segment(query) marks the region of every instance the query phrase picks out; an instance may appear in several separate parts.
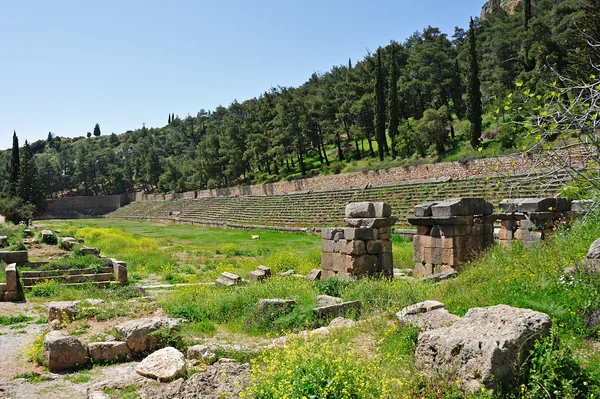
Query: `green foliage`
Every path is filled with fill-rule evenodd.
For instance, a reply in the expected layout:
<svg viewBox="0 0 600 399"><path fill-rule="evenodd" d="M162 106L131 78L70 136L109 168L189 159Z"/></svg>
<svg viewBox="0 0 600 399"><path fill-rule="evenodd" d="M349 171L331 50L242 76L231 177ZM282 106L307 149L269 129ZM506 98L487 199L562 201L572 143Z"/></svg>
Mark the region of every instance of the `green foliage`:
<svg viewBox="0 0 600 399"><path fill-rule="evenodd" d="M481 146L482 122L482 105L480 85L478 52L477 37L475 23L471 17L468 36L469 48L469 70L468 77L467 100L467 112L468 118L471 124L470 131L470 143L473 148L477 148Z"/></svg>
<svg viewBox="0 0 600 399"><path fill-rule="evenodd" d="M63 289L63 286L59 282L52 280L47 280L49 281L44 281L33 286L28 294L28 295L32 297L45 298L55 297L59 295Z"/></svg>
<svg viewBox="0 0 600 399"><path fill-rule="evenodd" d="M186 346L183 338L179 332L171 329L164 328L152 332L148 335L148 339L156 343L157 347L173 347L181 351L185 351Z"/></svg>
<svg viewBox="0 0 600 399"><path fill-rule="evenodd" d="M26 373L22 373L18 374L12 378L13 380L20 379L26 379L28 382L33 383L39 383L49 381L53 380L52 379L52 378L48 376L44 376L40 374L33 372L24 372Z"/></svg>
<svg viewBox="0 0 600 399"><path fill-rule="evenodd" d="M592 385L589 374L581 362L574 358L572 351L560 343L558 329L555 325L548 337L543 338L536 343L522 372L523 384L517 390L516 396L523 399L531 399L545 397L555 399L582 398L593 397L592 392L600 393L600 387Z"/></svg>
<svg viewBox="0 0 600 399"><path fill-rule="evenodd" d="M29 361L37 365L45 366L46 363L43 351L44 345L45 336L47 335L47 331L43 331L38 337L36 337L34 341L29 344L26 351L26 355Z"/></svg>
<svg viewBox="0 0 600 399"><path fill-rule="evenodd" d="M40 233L41 241L49 245L57 245L58 241L58 238L54 232L52 232L52 234L44 236Z"/></svg>
<svg viewBox="0 0 600 399"><path fill-rule="evenodd" d="M0 196L0 213L6 217L6 220L16 224L22 221L26 221L32 219L35 212L35 208L32 204L24 203L21 199L17 197L9 198Z"/></svg>
<svg viewBox="0 0 600 399"><path fill-rule="evenodd" d="M6 326L21 323L28 322L34 319L32 317L21 314L20 315L14 316L6 316L0 315L0 325L2 325Z"/></svg>

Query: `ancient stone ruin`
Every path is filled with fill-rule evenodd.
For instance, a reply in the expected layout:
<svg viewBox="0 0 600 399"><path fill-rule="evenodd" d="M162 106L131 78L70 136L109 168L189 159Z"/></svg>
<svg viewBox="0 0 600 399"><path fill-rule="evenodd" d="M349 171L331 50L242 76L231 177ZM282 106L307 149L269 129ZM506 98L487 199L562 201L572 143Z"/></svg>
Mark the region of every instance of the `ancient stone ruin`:
<svg viewBox="0 0 600 399"><path fill-rule="evenodd" d="M439 202L427 202L414 207L414 217L409 219L410 223L417 227L417 233L413 239L413 260L415 264L413 276L424 276L456 270L460 265L468 260L475 254L494 243L493 226L494 218L492 204L480 198L464 198L460 199L450 199Z"/></svg>
<svg viewBox="0 0 600 399"><path fill-rule="evenodd" d="M326 228L322 230L322 268L321 279L325 280L329 278L350 279L365 277L392 277L393 271L392 242L391 243L392 227L398 219L391 216L391 206L382 202L360 202L347 204L345 211L346 228Z"/></svg>
<svg viewBox="0 0 600 399"><path fill-rule="evenodd" d="M566 199L558 198L522 198L518 199L506 199L500 202L500 207L503 211L496 216L501 220L498 238L501 245L508 246L514 241L520 241L526 246L530 246L539 242L547 238L558 224L566 220L573 218L576 213L571 211L571 201Z"/></svg>

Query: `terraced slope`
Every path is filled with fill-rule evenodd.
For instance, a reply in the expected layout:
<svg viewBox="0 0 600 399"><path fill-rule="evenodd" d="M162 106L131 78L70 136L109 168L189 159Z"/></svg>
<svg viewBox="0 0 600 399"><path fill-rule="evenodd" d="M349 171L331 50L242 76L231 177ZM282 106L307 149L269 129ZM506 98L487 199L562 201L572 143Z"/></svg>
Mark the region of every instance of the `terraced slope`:
<svg viewBox="0 0 600 399"><path fill-rule="evenodd" d="M546 176L539 175L534 177L520 176L510 178L510 180L494 178L479 178L455 181L431 181L411 182L388 186L320 192L307 192L267 196L249 196L148 201L135 202L107 215L107 217L133 219L171 219L183 222L231 225L264 226L308 227L342 225L345 205L350 202L361 201L384 201L392 204L394 215L400 217L396 227L409 227L406 219L414 206L427 200L438 200L455 197L482 197L495 204L506 198L549 196L555 195L560 185Z"/></svg>

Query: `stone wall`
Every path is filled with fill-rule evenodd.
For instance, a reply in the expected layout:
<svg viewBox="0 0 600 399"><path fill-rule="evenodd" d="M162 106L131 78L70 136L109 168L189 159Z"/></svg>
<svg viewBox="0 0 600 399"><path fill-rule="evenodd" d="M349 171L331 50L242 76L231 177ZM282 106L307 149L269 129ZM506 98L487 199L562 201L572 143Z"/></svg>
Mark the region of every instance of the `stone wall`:
<svg viewBox="0 0 600 399"><path fill-rule="evenodd" d="M77 218L96 217L113 211L129 203L129 197L126 193L121 195L91 196L65 197L52 199L45 214L39 219L66 218Z"/></svg>
<svg viewBox="0 0 600 399"><path fill-rule="evenodd" d="M517 175L534 169L539 170L551 166L545 156L535 156L512 155L502 157L470 160L466 162L450 162L399 167L377 170L315 177L260 185L242 186L165 195L159 194L136 194L135 200L160 200L174 198L194 198L240 196L254 196L284 194L299 192L362 188L369 186L382 186L411 181L438 179L454 180L482 176L504 176ZM583 149L581 154L571 154L569 158L574 166L581 164L586 157Z"/></svg>

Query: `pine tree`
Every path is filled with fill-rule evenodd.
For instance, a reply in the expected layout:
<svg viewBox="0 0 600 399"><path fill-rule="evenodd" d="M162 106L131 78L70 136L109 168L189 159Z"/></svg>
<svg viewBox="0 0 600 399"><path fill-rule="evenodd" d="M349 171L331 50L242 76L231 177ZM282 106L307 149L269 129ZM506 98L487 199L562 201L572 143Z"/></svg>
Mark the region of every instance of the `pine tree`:
<svg viewBox="0 0 600 399"><path fill-rule="evenodd" d="M22 201L34 205L36 210L36 215L42 214L46 210L47 202L39 179L39 175L29 143L26 140L23 150L17 189L17 194Z"/></svg>
<svg viewBox="0 0 600 399"><path fill-rule="evenodd" d="M168 125L172 125L171 124L172 119L171 121L171 115L169 112L168 119Z"/></svg>
<svg viewBox="0 0 600 399"><path fill-rule="evenodd" d="M13 137L13 141L11 158L11 162L10 177L8 189L10 195L16 195L17 186L20 172L20 158L19 145L18 138L14 130Z"/></svg>
<svg viewBox="0 0 600 399"><path fill-rule="evenodd" d="M386 112L385 107L384 76L381 55L381 48L378 48L377 53L376 75L375 94L375 129L378 146L378 151L380 160L383 161L384 157L385 139L386 141L385 132Z"/></svg>
<svg viewBox="0 0 600 399"><path fill-rule="evenodd" d="M391 63L391 67L389 87L389 119L388 132L390 136L392 149L391 150L393 159L396 159L396 150L395 146L399 123L399 119L398 90L397 86L399 77L395 51L395 44L392 42Z"/></svg>
<svg viewBox="0 0 600 399"><path fill-rule="evenodd" d="M99 137L101 134L100 127L98 123L97 122L94 128L93 133L93 134L95 137Z"/></svg>
<svg viewBox="0 0 600 399"><path fill-rule="evenodd" d="M470 143L473 148L479 148L481 144L482 124L482 105L479 72L479 66L477 52L477 43L475 23L471 17L468 36L469 48L470 67L468 75L467 112L468 119L471 123L470 130Z"/></svg>

